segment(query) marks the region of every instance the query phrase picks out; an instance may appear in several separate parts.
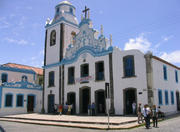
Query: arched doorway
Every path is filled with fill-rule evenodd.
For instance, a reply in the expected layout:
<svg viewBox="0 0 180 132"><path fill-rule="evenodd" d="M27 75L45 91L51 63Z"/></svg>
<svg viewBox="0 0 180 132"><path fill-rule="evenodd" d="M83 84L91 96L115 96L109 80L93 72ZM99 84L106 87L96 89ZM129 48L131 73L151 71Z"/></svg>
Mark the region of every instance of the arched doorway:
<svg viewBox="0 0 180 132"><path fill-rule="evenodd" d="M128 89L124 89L123 93L124 99L124 114L133 114L132 105L134 101L137 105L137 90L134 88L126 88Z"/></svg>
<svg viewBox="0 0 180 132"><path fill-rule="evenodd" d="M67 95L67 100L68 104L71 104L72 106L72 114L75 114L76 112L76 96L75 92L69 92Z"/></svg>
<svg viewBox="0 0 180 132"><path fill-rule="evenodd" d="M80 106L80 113L86 114L87 112L88 114L88 104L91 103L91 97L90 88L88 87L82 87L84 88L80 88L80 97L79 95L80 99L79 98Z"/></svg>
<svg viewBox="0 0 180 132"><path fill-rule="evenodd" d="M177 106L177 110L180 111L180 103L179 92L177 90L176 95L176 100Z"/></svg>
<svg viewBox="0 0 180 132"><path fill-rule="evenodd" d="M52 113L50 114L54 113L54 111L55 99L54 94L49 94L48 97L48 113Z"/></svg>
<svg viewBox="0 0 180 132"><path fill-rule="evenodd" d="M95 92L95 99L96 103L95 101L96 107L96 112L99 114L105 114L106 109L105 111L106 108L105 103L105 94L104 90L98 90L96 91Z"/></svg>

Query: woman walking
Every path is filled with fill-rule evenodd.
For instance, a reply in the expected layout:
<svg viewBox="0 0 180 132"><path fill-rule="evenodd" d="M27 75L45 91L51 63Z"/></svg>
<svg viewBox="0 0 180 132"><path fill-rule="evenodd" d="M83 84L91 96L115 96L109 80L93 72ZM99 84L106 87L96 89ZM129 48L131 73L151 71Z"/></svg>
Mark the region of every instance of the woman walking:
<svg viewBox="0 0 180 132"><path fill-rule="evenodd" d="M154 127L158 127L158 111L155 104L154 106L153 104L152 112L153 126Z"/></svg>

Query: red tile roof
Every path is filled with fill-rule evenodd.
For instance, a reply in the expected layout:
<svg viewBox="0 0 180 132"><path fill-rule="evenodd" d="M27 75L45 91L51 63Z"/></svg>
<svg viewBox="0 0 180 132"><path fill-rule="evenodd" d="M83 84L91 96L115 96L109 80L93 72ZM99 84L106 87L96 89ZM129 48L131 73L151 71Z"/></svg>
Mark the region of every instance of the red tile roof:
<svg viewBox="0 0 180 132"><path fill-rule="evenodd" d="M41 68L34 67L20 64L10 63L5 63L7 64L3 64L3 66L7 66L10 67L23 69L32 70L37 74L39 75L43 75L43 69Z"/></svg>

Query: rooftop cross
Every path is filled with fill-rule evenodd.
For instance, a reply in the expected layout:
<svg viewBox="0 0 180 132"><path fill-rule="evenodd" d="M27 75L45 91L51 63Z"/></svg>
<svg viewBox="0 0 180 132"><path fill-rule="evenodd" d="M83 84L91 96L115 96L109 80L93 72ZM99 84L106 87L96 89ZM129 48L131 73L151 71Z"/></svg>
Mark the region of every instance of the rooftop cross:
<svg viewBox="0 0 180 132"><path fill-rule="evenodd" d="M85 13L85 19L87 19L87 13L90 9L85 6L85 10L81 11L84 13Z"/></svg>

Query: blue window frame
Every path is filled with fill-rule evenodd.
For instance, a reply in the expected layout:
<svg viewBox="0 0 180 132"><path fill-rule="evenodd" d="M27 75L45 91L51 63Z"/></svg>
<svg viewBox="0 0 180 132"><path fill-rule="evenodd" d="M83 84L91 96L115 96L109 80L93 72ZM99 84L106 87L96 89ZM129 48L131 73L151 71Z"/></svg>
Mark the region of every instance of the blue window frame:
<svg viewBox="0 0 180 132"><path fill-rule="evenodd" d="M162 98L163 98L162 95L162 90L158 90L158 99L159 105L163 105Z"/></svg>
<svg viewBox="0 0 180 132"><path fill-rule="evenodd" d="M168 92L169 91L165 90L165 104L168 105L169 103Z"/></svg>
<svg viewBox="0 0 180 132"><path fill-rule="evenodd" d="M49 72L49 87L53 87L54 85L54 71L50 71L52 72Z"/></svg>
<svg viewBox="0 0 180 132"><path fill-rule="evenodd" d="M5 107L12 107L13 105L13 94L9 93L8 92L5 96Z"/></svg>
<svg viewBox="0 0 180 132"><path fill-rule="evenodd" d="M171 91L171 103L173 106L174 102L174 93L175 92Z"/></svg>
<svg viewBox="0 0 180 132"><path fill-rule="evenodd" d="M175 78L177 84L178 82L178 72L179 71L175 70Z"/></svg>
<svg viewBox="0 0 180 132"><path fill-rule="evenodd" d="M167 80L167 68L164 64L163 69L164 80Z"/></svg>
<svg viewBox="0 0 180 132"><path fill-rule="evenodd" d="M2 73L1 76L1 82L3 83L8 82L8 74L6 73Z"/></svg>
<svg viewBox="0 0 180 132"><path fill-rule="evenodd" d="M124 77L130 77L135 76L134 63L134 56L126 56L123 58L124 70Z"/></svg>
<svg viewBox="0 0 180 132"><path fill-rule="evenodd" d="M24 105L24 95L22 94L18 94L16 97L16 107L23 107Z"/></svg>

